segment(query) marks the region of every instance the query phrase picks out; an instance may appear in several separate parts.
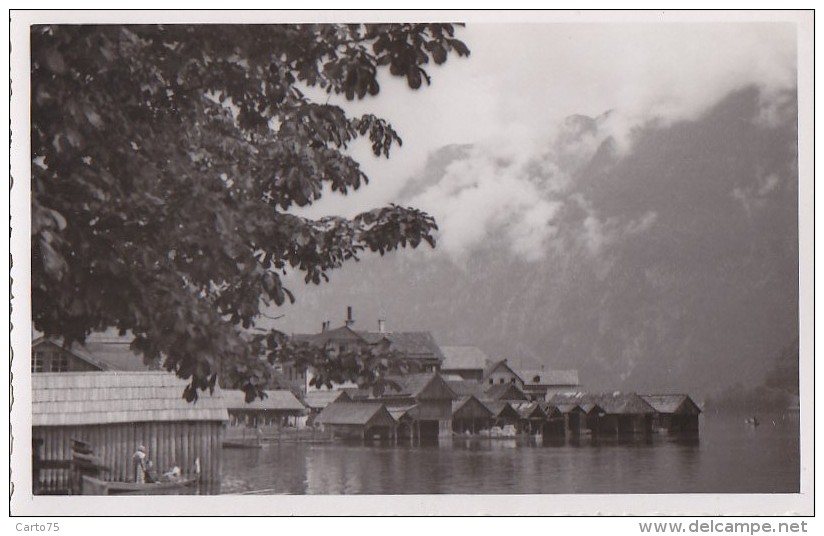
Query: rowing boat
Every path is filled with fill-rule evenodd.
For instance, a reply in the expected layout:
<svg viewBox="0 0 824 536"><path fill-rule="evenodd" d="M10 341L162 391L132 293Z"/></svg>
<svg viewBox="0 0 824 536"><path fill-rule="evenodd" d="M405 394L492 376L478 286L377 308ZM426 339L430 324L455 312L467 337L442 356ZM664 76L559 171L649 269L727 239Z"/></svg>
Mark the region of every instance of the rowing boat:
<svg viewBox="0 0 824 536"><path fill-rule="evenodd" d="M150 483L123 482L117 481L105 481L86 475L82 475L82 495L143 495L166 494L175 494L176 491L182 490L193 485L198 481L198 477L189 477L173 480Z"/></svg>

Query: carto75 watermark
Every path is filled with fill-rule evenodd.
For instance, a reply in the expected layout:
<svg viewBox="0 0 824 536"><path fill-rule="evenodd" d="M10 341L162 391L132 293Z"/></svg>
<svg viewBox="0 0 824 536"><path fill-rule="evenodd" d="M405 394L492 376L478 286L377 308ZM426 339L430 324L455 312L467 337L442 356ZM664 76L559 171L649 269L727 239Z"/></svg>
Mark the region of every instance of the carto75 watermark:
<svg viewBox="0 0 824 536"><path fill-rule="evenodd" d="M696 520L688 524L677 522L645 522L639 523L640 532L645 533L730 533L754 535L761 533L791 533L808 532L808 521L792 522L735 522L701 521Z"/></svg>

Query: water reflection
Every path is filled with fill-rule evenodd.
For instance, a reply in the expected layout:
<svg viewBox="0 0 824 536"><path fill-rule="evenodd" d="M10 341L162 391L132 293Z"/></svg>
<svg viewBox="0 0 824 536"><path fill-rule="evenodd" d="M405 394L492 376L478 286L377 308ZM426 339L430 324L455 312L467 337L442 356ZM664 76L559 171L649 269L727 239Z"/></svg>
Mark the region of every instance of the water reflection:
<svg viewBox="0 0 824 536"><path fill-rule="evenodd" d="M608 437L534 438L496 439L458 436L445 441L419 444L395 444L390 442L314 444L306 443L276 443L260 449L224 450L222 493L250 492L304 494L385 494L584 493L604 493L797 492L799 487L798 421L779 419L774 426L746 427L740 419L713 416L702 420L700 436L670 436L663 434L622 438Z"/></svg>

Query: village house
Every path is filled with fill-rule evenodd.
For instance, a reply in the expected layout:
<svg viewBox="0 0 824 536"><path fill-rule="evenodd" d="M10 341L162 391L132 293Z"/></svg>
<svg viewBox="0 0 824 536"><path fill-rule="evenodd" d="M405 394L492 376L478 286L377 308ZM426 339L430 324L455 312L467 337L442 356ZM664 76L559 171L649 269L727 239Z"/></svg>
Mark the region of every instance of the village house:
<svg viewBox="0 0 824 536"><path fill-rule="evenodd" d="M440 370L443 376L455 376L461 379L479 382L483 379L484 373L488 366L490 361L487 355L481 350L474 346L440 346L441 350L444 356L444 360Z"/></svg>
<svg viewBox="0 0 824 536"><path fill-rule="evenodd" d="M229 417L219 389L213 395L201 392L197 404L188 403L182 396L186 382L167 372L119 372L76 372L42 373L32 375L32 427L35 493L75 493L69 472L63 469L51 469L72 458L71 445L73 439L87 443L106 469L101 475L103 479L113 481L134 481L133 455L139 446L145 446L149 457L160 473L178 465L184 474L192 475L199 471L203 490L212 493L219 491L221 452L224 427Z"/></svg>
<svg viewBox="0 0 824 536"><path fill-rule="evenodd" d="M656 395L640 395L642 399L655 409L656 413L653 420L653 428L671 433L699 433L699 417L702 411L695 402L686 394L658 394Z"/></svg>
<svg viewBox="0 0 824 536"><path fill-rule="evenodd" d="M486 370L481 381L484 385L511 384L516 385L519 389L523 390L524 385L524 381L518 373L513 368L509 366L507 359L503 359L489 365Z"/></svg>
<svg viewBox="0 0 824 536"><path fill-rule="evenodd" d="M118 335L115 330L91 333L83 345L74 344L64 349L61 339L40 336L32 340L31 373L56 372L109 371L136 371L159 370L159 363L146 364L141 356L132 351L130 345L133 338Z"/></svg>
<svg viewBox="0 0 824 536"><path fill-rule="evenodd" d="M547 397L555 394L569 392L576 392L581 390L577 370L544 370L543 368L536 370L519 370L518 373L523 382L523 392L532 400L537 400L542 401L547 400Z"/></svg>
<svg viewBox="0 0 824 536"><path fill-rule="evenodd" d="M292 339L312 344L324 349L327 354L332 356L359 348L365 350L377 349L388 352L396 352L404 357L414 373L438 372L445 357L430 331L387 331L385 320L378 320L378 331L354 330L355 321L353 317L352 308L348 306L346 319L343 326L332 329L328 321L323 322L321 332L313 334L294 334ZM312 371L289 371L288 366L284 366L284 373L305 378L304 393L313 389L309 384L313 376ZM392 365L389 372L395 374L400 373L400 367ZM355 385L344 385L340 387L352 387Z"/></svg>

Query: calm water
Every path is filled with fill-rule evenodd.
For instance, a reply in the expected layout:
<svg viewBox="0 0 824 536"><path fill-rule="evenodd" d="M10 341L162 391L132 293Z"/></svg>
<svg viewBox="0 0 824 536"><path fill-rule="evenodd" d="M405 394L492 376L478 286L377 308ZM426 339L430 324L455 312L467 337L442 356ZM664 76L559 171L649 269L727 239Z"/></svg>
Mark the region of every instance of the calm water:
<svg viewBox="0 0 824 536"><path fill-rule="evenodd" d="M223 449L222 493L252 492L298 494L387 494L628 493L679 493L702 492L737 493L799 492L799 429L797 416L759 416L763 423L759 428L746 425L742 416L701 416L700 439L680 440L657 434L648 440L591 442L588 437L575 444L571 441L541 444L529 439L501 440L455 438L431 445L347 444L276 443L260 449Z"/></svg>

